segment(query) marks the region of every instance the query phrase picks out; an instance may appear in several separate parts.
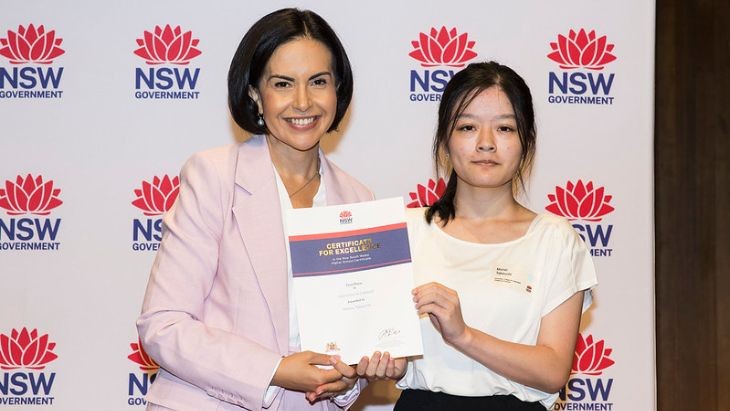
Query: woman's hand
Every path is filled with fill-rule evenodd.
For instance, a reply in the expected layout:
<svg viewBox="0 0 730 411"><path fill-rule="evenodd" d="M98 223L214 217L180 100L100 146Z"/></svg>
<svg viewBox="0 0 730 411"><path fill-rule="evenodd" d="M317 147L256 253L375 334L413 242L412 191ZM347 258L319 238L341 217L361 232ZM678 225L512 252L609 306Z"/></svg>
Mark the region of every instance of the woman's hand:
<svg viewBox="0 0 730 411"><path fill-rule="evenodd" d="M336 371L342 376L337 380L320 385L313 390L306 392L305 397L312 403L320 399L329 398L342 394L348 391L354 386L358 379L358 376L354 368L342 362L339 356L330 356L330 363L335 371Z"/></svg>
<svg viewBox="0 0 730 411"><path fill-rule="evenodd" d="M431 282L415 288L412 292L414 296L413 298L419 315L428 314L430 319L434 326L446 342L458 347L467 344L471 336L471 329L465 324L462 316L458 294L453 290L435 282Z"/></svg>
<svg viewBox="0 0 730 411"><path fill-rule="evenodd" d="M391 358L389 352L380 353L376 351L371 358L364 356L356 367L357 375L368 379L368 381L373 381L383 379L391 379L395 380L399 379L405 374L406 368L406 357L396 358Z"/></svg>
<svg viewBox="0 0 730 411"><path fill-rule="evenodd" d="M334 364L330 355L316 353L309 351L300 352L292 354L283 358L272 379L271 384L277 386L287 389L305 392L314 392L317 388L327 384L339 382L343 378L343 374L336 368L328 367ZM316 366L320 365L329 366L325 369ZM354 369L351 374L355 374Z"/></svg>

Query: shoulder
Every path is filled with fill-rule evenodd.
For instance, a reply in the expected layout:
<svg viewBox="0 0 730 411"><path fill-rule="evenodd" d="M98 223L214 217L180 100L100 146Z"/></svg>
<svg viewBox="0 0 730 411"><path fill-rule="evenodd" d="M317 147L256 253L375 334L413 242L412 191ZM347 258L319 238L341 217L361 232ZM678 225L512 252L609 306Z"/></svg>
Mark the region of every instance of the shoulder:
<svg viewBox="0 0 730 411"><path fill-rule="evenodd" d="M565 232L569 231L573 229L570 223L566 218L550 213L540 213L535 216L538 220L537 225L545 229L555 230L559 232Z"/></svg>
<svg viewBox="0 0 730 411"><path fill-rule="evenodd" d="M428 209L427 207L419 207L417 208L406 208L406 217L409 224L417 225L422 224L427 224L425 218L425 214Z"/></svg>
<svg viewBox="0 0 730 411"><path fill-rule="evenodd" d="M569 220L561 216L550 213L541 213L536 216L537 221L534 227L535 232L539 234L541 239L563 247L576 248L586 248L585 244L578 233L573 227Z"/></svg>
<svg viewBox="0 0 730 411"><path fill-rule="evenodd" d="M237 144L231 144L227 145L211 148L196 152L189 157L183 166L183 170L195 171L203 169L203 170L212 168L225 169L227 165L235 164L239 145Z"/></svg>
<svg viewBox="0 0 730 411"><path fill-rule="evenodd" d="M233 189L238 155L239 143L206 149L192 154L185 162L180 173L181 188L184 192L188 190L198 192L201 199L218 198L225 200L230 197L230 193Z"/></svg>
<svg viewBox="0 0 730 411"><path fill-rule="evenodd" d="M210 148L194 153L188 158L183 167L183 172L204 172L208 173L213 172L217 174L222 178L228 177L233 178L240 163L246 165L246 169L254 169L261 168L270 164L267 145L263 136L255 135L240 143L236 143Z"/></svg>
<svg viewBox="0 0 730 411"><path fill-rule="evenodd" d="M429 224L425 218L425 214L428 209L427 207L422 207L418 208L406 208L406 219L409 236L411 241L413 242L422 236Z"/></svg>

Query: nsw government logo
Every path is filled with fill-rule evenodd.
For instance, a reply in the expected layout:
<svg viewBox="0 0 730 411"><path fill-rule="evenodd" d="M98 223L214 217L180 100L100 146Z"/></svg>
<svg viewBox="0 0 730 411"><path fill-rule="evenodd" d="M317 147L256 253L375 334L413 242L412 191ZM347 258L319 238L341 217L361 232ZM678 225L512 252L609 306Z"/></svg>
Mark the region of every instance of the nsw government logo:
<svg viewBox="0 0 730 411"><path fill-rule="evenodd" d="M170 24L163 26L156 26L153 31L145 31L142 37L136 40L138 47L133 53L141 58L147 66L143 68L138 66L135 70L135 99L199 99L199 93L196 89L200 68L188 68L190 61L203 53L197 47L200 39L194 38L191 31L183 31L179 25L173 28Z"/></svg>
<svg viewBox="0 0 730 411"><path fill-rule="evenodd" d="M585 104L612 105L615 98L609 95L616 74L603 72L606 65L617 59L613 54L614 44L609 43L606 36L598 36L594 30L588 31L582 28L578 31L570 30L567 36L560 34L556 42L549 43L552 50L547 57L558 65L561 71L548 72L549 87L548 103L557 104Z"/></svg>
<svg viewBox="0 0 730 411"><path fill-rule="evenodd" d="M58 250L60 245L57 238L61 222L61 218L50 218L51 211L63 203L59 197L61 190L54 187L53 180L44 181L41 175L34 177L29 173L25 177L18 175L15 180L6 180L0 191L0 207L9 217L0 217L0 250L36 250L41 251Z"/></svg>
<svg viewBox="0 0 730 411"><path fill-rule="evenodd" d="M594 187L592 180L585 183L580 179L575 183L568 181L565 187L556 186L554 193L548 195L548 199L552 202L544 208L551 213L565 217L572 221L572 225L578 232L581 237L590 247L591 255L596 257L611 256L613 249L609 248L609 243L613 228L613 224L599 224L604 216L615 210L609 203L612 199L611 195L606 195L604 187ZM576 220L581 220L586 223L582 224Z"/></svg>
<svg viewBox="0 0 730 411"><path fill-rule="evenodd" d="M28 26L19 25L16 31L7 30L6 37L0 37L0 56L5 57L10 65L6 67L0 65L0 99L49 99L61 98L63 93L60 86L64 68L53 66L54 60L66 52L61 48L62 38L56 36L55 30L47 30L44 25L29 24Z"/></svg>
<svg viewBox="0 0 730 411"><path fill-rule="evenodd" d="M550 410L612 410L613 403L609 402L613 382L613 378L606 378L602 376L604 371L615 363L610 357L612 349L606 347L604 340L594 340L592 335L583 336L579 333L576 345L571 371L571 375L565 387L559 391L558 400Z"/></svg>
<svg viewBox="0 0 730 411"><path fill-rule="evenodd" d="M339 213L339 220L340 224L351 224L353 220L352 212L348 210L344 210Z"/></svg>
<svg viewBox="0 0 730 411"><path fill-rule="evenodd" d="M138 342L129 344L133 352L128 355L128 359L132 361L138 365L141 372L129 373L128 388L128 405L138 406L142 405L146 405L146 401L145 397L150 386L154 381L160 366L147 354L139 340Z"/></svg>
<svg viewBox="0 0 730 411"><path fill-rule="evenodd" d="M25 326L21 330L13 329L9 336L0 332L0 369L2 373L0 380L0 405L53 405L52 389L56 374L55 372L43 372L47 364L58 358L54 352L55 342L51 342L47 334L40 335L36 329L29 331Z"/></svg>
<svg viewBox="0 0 730 411"><path fill-rule="evenodd" d="M462 68L478 54L472 50L476 42L468 39L468 33L459 33L456 28L448 29L444 25L439 29L432 27L428 33L420 33L418 39L411 42L413 49L408 55L419 62L422 69L410 71L410 101L440 101L441 95L446 85L454 74L456 69Z"/></svg>
<svg viewBox="0 0 730 411"><path fill-rule="evenodd" d="M439 178L438 181L429 178L427 185L418 184L415 192L409 192L410 201L407 205L407 208L411 208L428 207L432 205L445 193L446 183L443 178Z"/></svg>
<svg viewBox="0 0 730 411"><path fill-rule="evenodd" d="M171 208L178 196L180 183L178 177L171 178L167 175L163 175L162 177L154 176L151 182L143 181L140 188L134 190L135 200L130 203L138 208L148 218L140 219L133 219L132 230L133 238L132 249L135 251L155 251L159 248L162 232L162 215Z"/></svg>

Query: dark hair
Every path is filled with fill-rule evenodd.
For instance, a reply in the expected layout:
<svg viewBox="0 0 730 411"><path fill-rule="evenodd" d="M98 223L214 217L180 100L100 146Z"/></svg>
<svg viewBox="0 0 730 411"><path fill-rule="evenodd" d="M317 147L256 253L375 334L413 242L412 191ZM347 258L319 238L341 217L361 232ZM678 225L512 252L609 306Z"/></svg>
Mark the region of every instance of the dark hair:
<svg viewBox="0 0 730 411"><path fill-rule="evenodd" d="M311 11L292 8L284 8L273 12L259 19L247 32L242 39L232 59L228 75L228 99L230 111L235 122L243 129L254 134L266 134L267 128L257 124L258 114L258 105L249 95L249 86L257 88L265 67L275 50L284 43L299 38L309 38L323 43L333 55L333 67L336 85L337 107L333 122L327 132L336 130L348 107L352 97L353 81L350 63L343 46L333 30L322 17Z"/></svg>
<svg viewBox="0 0 730 411"><path fill-rule="evenodd" d="M478 94L493 86L499 87L508 97L514 111L517 128L522 150L516 181L512 181L513 193L519 188L525 189L524 179L529 175L535 151L536 131L531 93L523 78L510 68L495 62L491 61L471 64L454 75L445 88L439 106L437 128L433 144L433 154L437 170L443 170L446 163L444 156L457 119ZM449 180L444 193L426 212L426 220L430 223L435 213L446 225L455 215L454 197L456 193L457 179L455 170L451 170Z"/></svg>

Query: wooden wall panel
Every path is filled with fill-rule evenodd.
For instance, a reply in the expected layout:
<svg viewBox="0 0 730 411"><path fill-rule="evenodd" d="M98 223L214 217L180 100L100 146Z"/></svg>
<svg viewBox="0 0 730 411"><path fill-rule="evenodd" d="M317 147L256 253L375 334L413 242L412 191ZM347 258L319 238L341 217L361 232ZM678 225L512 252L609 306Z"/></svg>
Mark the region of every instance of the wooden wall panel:
<svg viewBox="0 0 730 411"><path fill-rule="evenodd" d="M730 4L725 0L657 0L657 9L655 163L656 267L658 410L730 410L730 234L730 154Z"/></svg>

